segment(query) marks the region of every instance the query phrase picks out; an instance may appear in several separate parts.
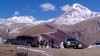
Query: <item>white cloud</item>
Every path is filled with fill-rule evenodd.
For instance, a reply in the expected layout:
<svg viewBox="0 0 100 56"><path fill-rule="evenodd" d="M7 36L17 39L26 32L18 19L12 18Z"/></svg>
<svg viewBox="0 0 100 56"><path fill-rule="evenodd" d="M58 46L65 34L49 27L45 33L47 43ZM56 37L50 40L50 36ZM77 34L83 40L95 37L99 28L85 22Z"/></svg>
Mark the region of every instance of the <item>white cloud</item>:
<svg viewBox="0 0 100 56"><path fill-rule="evenodd" d="M71 10L71 7L69 5L65 5L61 7L62 12L63 11L67 11Z"/></svg>
<svg viewBox="0 0 100 56"><path fill-rule="evenodd" d="M20 15L19 11L15 11L14 14L14 16L16 16Z"/></svg>
<svg viewBox="0 0 100 56"><path fill-rule="evenodd" d="M40 7L44 10L42 11L47 11L52 10L52 11L56 10L54 5L49 3L44 3L46 4L41 4Z"/></svg>

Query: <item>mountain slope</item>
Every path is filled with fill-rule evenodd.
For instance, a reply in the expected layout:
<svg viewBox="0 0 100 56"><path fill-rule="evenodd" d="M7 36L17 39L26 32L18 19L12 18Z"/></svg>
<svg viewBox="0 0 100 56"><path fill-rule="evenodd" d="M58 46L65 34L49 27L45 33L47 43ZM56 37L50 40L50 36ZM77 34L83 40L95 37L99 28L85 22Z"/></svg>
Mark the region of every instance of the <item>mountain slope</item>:
<svg viewBox="0 0 100 56"><path fill-rule="evenodd" d="M97 12L93 12L91 11L87 8L77 3L76 3L71 6L70 7L64 14L54 20L52 23L53 24L56 26L62 25L63 24L68 25L72 25L78 23L78 22L86 20L93 17L98 17L100 14Z"/></svg>
<svg viewBox="0 0 100 56"><path fill-rule="evenodd" d="M8 27L6 26L2 29L0 31L0 35L5 38L15 38L17 36L23 35L27 36L25 35L32 36L37 36L43 34L49 34L53 32L57 32L55 31L57 30L52 27L45 24L41 24L33 26L26 25L22 24L18 23L20 24L16 23L18 24L13 24L13 26L12 27Z"/></svg>
<svg viewBox="0 0 100 56"><path fill-rule="evenodd" d="M57 30L45 24L38 24L40 25L32 26L27 26L23 28L22 29L20 33L18 34L23 35L33 35L34 36L35 35L48 34L56 31Z"/></svg>
<svg viewBox="0 0 100 56"><path fill-rule="evenodd" d="M100 41L100 17L96 17L98 18L92 18L78 23L70 26L63 25L56 28L64 32L70 36L73 36L71 37L75 38L83 43L87 46L97 41Z"/></svg>

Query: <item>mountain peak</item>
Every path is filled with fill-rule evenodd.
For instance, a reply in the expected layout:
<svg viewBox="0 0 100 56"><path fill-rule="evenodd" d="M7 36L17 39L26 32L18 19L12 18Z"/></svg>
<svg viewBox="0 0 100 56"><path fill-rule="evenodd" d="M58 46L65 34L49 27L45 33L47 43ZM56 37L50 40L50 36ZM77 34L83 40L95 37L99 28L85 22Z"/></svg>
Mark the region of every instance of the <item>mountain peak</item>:
<svg viewBox="0 0 100 56"><path fill-rule="evenodd" d="M73 4L72 8L78 10L80 12L85 12L83 11L90 13L91 15L91 12L88 8L81 5L81 4L76 3L74 4Z"/></svg>
<svg viewBox="0 0 100 56"><path fill-rule="evenodd" d="M85 7L80 4L76 3L71 6L70 7L72 8L68 8L71 10L65 12L65 13L56 19L54 21L54 25L57 26L64 24L65 25L72 25L78 23L78 22L86 20L93 17L97 17L98 15L98 13L95 13L90 10L86 7Z"/></svg>
<svg viewBox="0 0 100 56"><path fill-rule="evenodd" d="M7 20L13 21L15 23L31 23L35 21L36 19L34 17L30 16L15 16L10 18Z"/></svg>
<svg viewBox="0 0 100 56"><path fill-rule="evenodd" d="M85 6L82 6L82 5L78 3L74 3L73 6L74 7L80 6L83 7Z"/></svg>

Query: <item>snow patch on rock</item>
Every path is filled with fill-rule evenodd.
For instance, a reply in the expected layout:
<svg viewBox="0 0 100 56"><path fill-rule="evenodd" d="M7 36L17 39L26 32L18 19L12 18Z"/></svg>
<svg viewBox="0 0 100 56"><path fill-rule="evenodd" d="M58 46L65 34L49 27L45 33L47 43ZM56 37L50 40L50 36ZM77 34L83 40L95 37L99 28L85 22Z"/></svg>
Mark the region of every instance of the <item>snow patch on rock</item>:
<svg viewBox="0 0 100 56"><path fill-rule="evenodd" d="M7 19L13 23L33 23L36 19L34 17L30 16L15 16Z"/></svg>

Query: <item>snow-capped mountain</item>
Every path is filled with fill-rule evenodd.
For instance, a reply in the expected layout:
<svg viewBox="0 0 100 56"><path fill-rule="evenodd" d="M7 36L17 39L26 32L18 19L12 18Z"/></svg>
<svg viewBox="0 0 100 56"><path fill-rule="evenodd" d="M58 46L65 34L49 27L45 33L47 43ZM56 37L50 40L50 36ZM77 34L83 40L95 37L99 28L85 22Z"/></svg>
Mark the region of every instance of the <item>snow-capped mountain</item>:
<svg viewBox="0 0 100 56"><path fill-rule="evenodd" d="M18 28L17 31L20 27L20 29L26 27L24 26L29 26L27 27L32 26L38 25L43 23L54 26L58 26L63 24L68 25L72 25L78 23L78 22L86 20L91 18L100 16L100 13L98 12L93 12L87 8L77 3L76 3L71 6L69 6L68 10L62 15L61 16L57 18L53 18L48 20L37 20L32 16L17 16L11 17L7 19L5 19L1 18L0 21L0 25L1 25L0 29L9 28L13 27L12 28L12 29L15 28ZM15 30L17 29L13 29Z"/></svg>
<svg viewBox="0 0 100 56"><path fill-rule="evenodd" d="M36 19L34 17L30 16L15 16L7 19L9 20L7 21L11 21L13 23L33 23Z"/></svg>
<svg viewBox="0 0 100 56"><path fill-rule="evenodd" d="M64 14L57 18L53 21L54 23L54 25L57 25L55 26L64 24L67 25L72 25L77 23L81 21L83 21L90 18L99 16L100 14L97 12L93 12L87 8L77 3L76 3L71 6L69 8Z"/></svg>
<svg viewBox="0 0 100 56"><path fill-rule="evenodd" d="M60 40L61 41L67 37L69 38L70 36L73 37L73 36L77 37L78 40L82 40L83 42L83 43L87 44L95 41L100 40L100 37L97 36L100 36L100 13L98 12L93 12L87 8L77 3L76 3L71 6L69 6L68 10L62 15L61 16L57 18L53 18L48 20L36 20L34 17L30 16L17 16L11 17L7 19L5 19L1 18L0 21L0 35L3 35L1 36L9 38L13 37L11 38L21 35L29 35L27 36L31 35L34 36L32 35L37 35L42 34L42 36L45 36L47 38L54 38L56 41L57 42ZM53 28L55 27L48 26L50 25L54 26L58 26L60 27ZM71 26L65 26L67 25L73 25ZM89 19L91 20L86 20ZM46 24L41 24L44 23ZM60 24L61 26L59 26ZM85 20L87 21L84 21ZM76 24L77 23L79 24ZM62 25L63 24L65 25ZM90 38L92 39L89 39Z"/></svg>
<svg viewBox="0 0 100 56"><path fill-rule="evenodd" d="M7 19L5 19L1 18L0 20L0 24L3 24L7 26L12 26L10 25L20 23L21 24L33 26L36 25L47 22L48 22L50 21L40 20L41 21L36 20L33 16L13 16L15 17L11 17Z"/></svg>
<svg viewBox="0 0 100 56"><path fill-rule="evenodd" d="M100 13L98 12L93 12L87 8L77 3L73 4L71 7L70 5L66 12L62 15L60 17L47 20L39 20L39 21L34 18L35 17L29 16L17 16L11 17L7 19L0 19L0 24L5 23L3 24L7 23L8 26L10 22L10 24L15 23L29 23L35 25L41 24L42 23L46 23L50 25L51 24L55 26L62 25L63 24L68 25L72 25L77 23L81 21L87 20L87 19L100 16ZM51 22L51 23L50 24L50 22Z"/></svg>
<svg viewBox="0 0 100 56"><path fill-rule="evenodd" d="M4 18L0 19L0 24L7 23L32 23L37 20L33 17L31 16L13 16L15 17L11 17L7 19L2 19Z"/></svg>
<svg viewBox="0 0 100 56"><path fill-rule="evenodd" d="M51 22L55 19L43 20L37 20L32 16L13 16L15 17L11 17L7 19L5 19L1 18L0 20L0 24L6 24L9 25L7 24L19 23L23 23L36 25L43 23L46 23Z"/></svg>

